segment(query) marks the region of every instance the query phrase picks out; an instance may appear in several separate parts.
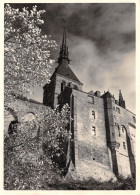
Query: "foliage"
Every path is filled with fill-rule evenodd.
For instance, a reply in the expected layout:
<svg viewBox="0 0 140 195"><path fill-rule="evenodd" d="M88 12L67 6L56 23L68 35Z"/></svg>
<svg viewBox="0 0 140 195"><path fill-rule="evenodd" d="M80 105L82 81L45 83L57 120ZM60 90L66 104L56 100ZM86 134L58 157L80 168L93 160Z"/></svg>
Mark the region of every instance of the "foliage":
<svg viewBox="0 0 140 195"><path fill-rule="evenodd" d="M4 150L4 156L5 160L4 165L4 173L5 177L4 178L5 189L35 189L33 190L40 189L44 189L46 184L53 183L55 182L57 178L60 179L61 173L54 163L51 159L53 155L61 155L63 151L60 150L58 138L64 136L64 139L67 140L69 139L69 132L65 129L69 121L69 109L68 105L65 105L60 112L58 108L53 110L48 108L45 117L45 125L40 115L38 117L39 127L35 125L34 121L27 123L27 121L21 121L17 126L17 130L13 132L8 136L5 136L4 145L5 143ZM45 151L41 144L46 143Z"/></svg>
<svg viewBox="0 0 140 195"><path fill-rule="evenodd" d="M55 181L57 177L59 178L61 174L60 172L52 161L52 157L59 156L64 153L63 149L61 148L60 141L68 141L70 137L69 131L67 130L69 119L69 109L68 105L65 105L60 112L58 108L53 110L48 108L48 112L41 109L37 117L38 125L36 125L35 121L28 120L18 121L14 121L10 128L15 128L9 131L9 135L5 134L4 139L4 185L5 189L35 189L33 190L46 188L43 182L51 183ZM4 56L5 64L4 68L5 74L4 81L5 89L4 87L5 99L5 108L8 108L9 102L12 106L13 99L18 101L16 94L21 96L27 93L29 89L39 84L40 85L44 83L44 78L47 83L50 75L49 71L53 61L50 58L50 48L56 48L56 42L46 35L42 35L40 26L45 22L41 19L41 15L46 11L42 10L37 11L37 6L33 6L32 10L28 11L28 8L23 8L22 11L13 8L7 3L4 10ZM12 110L17 110L16 105Z"/></svg>
<svg viewBox="0 0 140 195"><path fill-rule="evenodd" d="M4 56L5 64L4 69L5 75L4 82L5 86L4 90L5 94L5 100L9 100L10 96L13 91L19 93L24 94L28 92L30 87L43 84L44 80L49 83L49 78L50 74L49 71L53 61L50 58L50 48L56 48L56 42L53 40L51 40L51 36L42 35L40 26L45 22L41 19L41 15L46 11L42 10L37 11L37 6L33 6L32 10L28 11L28 8L23 8L21 12L17 9L12 8L9 4L5 4L4 15Z"/></svg>
<svg viewBox="0 0 140 195"><path fill-rule="evenodd" d="M52 158L56 159L56 158L61 156L62 155L66 155L64 150L63 149L62 144L68 142L71 136L70 132L67 130L65 129L68 129L69 119L70 114L69 110L69 106L67 105L68 104L64 105L60 113L58 107L50 112L48 114L44 122L44 129L42 139L42 141L44 148L45 153L50 154L51 158L54 159Z"/></svg>

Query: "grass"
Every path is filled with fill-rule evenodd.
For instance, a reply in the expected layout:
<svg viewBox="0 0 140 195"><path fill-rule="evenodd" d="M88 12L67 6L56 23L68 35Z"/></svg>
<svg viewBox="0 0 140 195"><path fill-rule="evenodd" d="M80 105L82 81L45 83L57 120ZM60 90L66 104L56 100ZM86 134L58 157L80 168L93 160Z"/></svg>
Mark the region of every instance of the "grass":
<svg viewBox="0 0 140 195"><path fill-rule="evenodd" d="M83 181L74 181L74 180L62 182L63 181L58 181L57 183L49 184L48 186L51 191L51 189L54 190L135 190L135 179L131 178L123 179L125 178L119 178L117 182L113 183L112 181L104 182L103 183L96 181L95 180L91 178L91 179Z"/></svg>

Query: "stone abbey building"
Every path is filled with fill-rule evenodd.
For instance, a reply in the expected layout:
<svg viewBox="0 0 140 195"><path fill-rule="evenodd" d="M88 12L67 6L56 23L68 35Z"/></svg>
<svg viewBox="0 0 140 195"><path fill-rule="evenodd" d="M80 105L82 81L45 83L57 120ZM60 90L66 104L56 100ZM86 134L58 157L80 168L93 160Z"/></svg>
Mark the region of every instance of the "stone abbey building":
<svg viewBox="0 0 140 195"><path fill-rule="evenodd" d="M44 85L43 104L47 106L54 107L58 104L61 105L68 103L70 107L71 115L72 119L69 126L72 136L71 140L65 146L66 156L63 160L63 165L67 167L68 172L73 176L71 177L86 178L91 177L100 180L107 180L115 178L120 175L126 177L130 176L135 177L135 143L136 121L135 114L126 109L124 100L121 91L119 91L119 100L116 100L114 96L108 91L101 95L99 91L94 92L92 90L88 93L82 90L82 84L73 72L69 66L70 59L69 56L68 47L66 43L66 33L64 28L63 38L58 61L58 66L51 77L51 83Z"/></svg>

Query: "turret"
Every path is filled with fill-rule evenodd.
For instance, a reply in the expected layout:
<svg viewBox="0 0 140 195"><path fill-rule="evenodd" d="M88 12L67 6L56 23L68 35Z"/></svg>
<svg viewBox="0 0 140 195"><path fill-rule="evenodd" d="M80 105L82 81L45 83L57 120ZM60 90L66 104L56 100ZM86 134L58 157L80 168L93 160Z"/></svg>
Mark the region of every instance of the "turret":
<svg viewBox="0 0 140 195"><path fill-rule="evenodd" d="M124 102L123 97L120 89L119 91L119 105L124 108L126 108L125 105L125 100Z"/></svg>
<svg viewBox="0 0 140 195"><path fill-rule="evenodd" d="M117 158L116 155L116 151L119 146L119 142L117 134L117 128L115 124L115 115L114 111L115 103L115 99L113 95L108 91L101 96L103 98L104 102L105 119L106 131L107 141L107 145L110 150L111 150L111 154L112 168L115 175L118 175Z"/></svg>

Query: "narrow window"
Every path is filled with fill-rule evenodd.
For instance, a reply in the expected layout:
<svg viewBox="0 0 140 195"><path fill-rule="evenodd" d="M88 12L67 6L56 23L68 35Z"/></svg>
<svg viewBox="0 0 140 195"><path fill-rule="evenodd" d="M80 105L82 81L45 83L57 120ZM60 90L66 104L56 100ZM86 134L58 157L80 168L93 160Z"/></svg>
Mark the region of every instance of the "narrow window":
<svg viewBox="0 0 140 195"><path fill-rule="evenodd" d="M133 115L132 118L133 116L133 120L136 124L136 119Z"/></svg>
<svg viewBox="0 0 140 195"><path fill-rule="evenodd" d="M121 136L120 131L119 123L118 125L116 122L116 125L118 129L119 138Z"/></svg>
<svg viewBox="0 0 140 195"><path fill-rule="evenodd" d="M92 118L95 119L95 111L92 110Z"/></svg>
<svg viewBox="0 0 140 195"><path fill-rule="evenodd" d="M62 82L61 84L61 92L62 92L64 87Z"/></svg>
<svg viewBox="0 0 140 195"><path fill-rule="evenodd" d="M61 86L61 93L63 91L66 85L65 81L62 81Z"/></svg>
<svg viewBox="0 0 140 195"><path fill-rule="evenodd" d="M96 135L96 130L95 126L92 126L92 129L93 135Z"/></svg>
<svg viewBox="0 0 140 195"><path fill-rule="evenodd" d="M126 149L126 146L124 141L123 144L123 148Z"/></svg>
<svg viewBox="0 0 140 195"><path fill-rule="evenodd" d="M124 127L122 125L122 131L124 134Z"/></svg>
<svg viewBox="0 0 140 195"><path fill-rule="evenodd" d="M119 137L121 137L120 130L119 126L118 125Z"/></svg>

